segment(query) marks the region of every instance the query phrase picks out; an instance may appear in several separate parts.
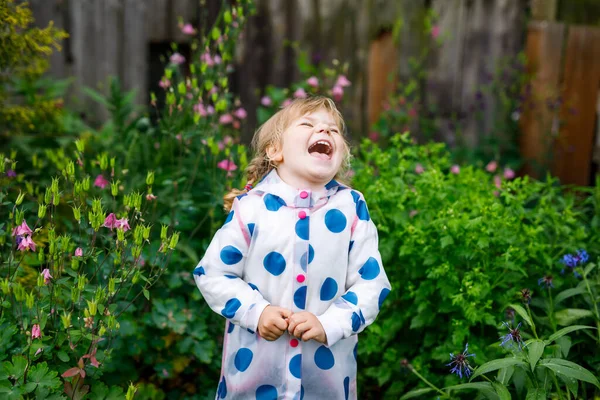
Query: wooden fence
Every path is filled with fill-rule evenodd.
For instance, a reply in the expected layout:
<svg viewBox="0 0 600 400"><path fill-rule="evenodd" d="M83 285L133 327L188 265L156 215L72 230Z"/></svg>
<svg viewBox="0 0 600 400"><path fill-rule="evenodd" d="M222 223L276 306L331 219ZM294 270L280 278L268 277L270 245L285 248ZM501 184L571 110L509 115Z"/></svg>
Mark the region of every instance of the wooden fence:
<svg viewBox="0 0 600 400"><path fill-rule="evenodd" d="M600 140L598 121L600 113L600 28L580 26L566 26L560 23L534 22L529 25L526 52L529 62L529 72L533 74L532 91L534 106L525 108L521 121L523 131L521 147L524 158L531 160L524 168L524 172L534 176L539 176L539 169L548 169L565 184L589 185L600 163L600 143L593 142Z"/></svg>

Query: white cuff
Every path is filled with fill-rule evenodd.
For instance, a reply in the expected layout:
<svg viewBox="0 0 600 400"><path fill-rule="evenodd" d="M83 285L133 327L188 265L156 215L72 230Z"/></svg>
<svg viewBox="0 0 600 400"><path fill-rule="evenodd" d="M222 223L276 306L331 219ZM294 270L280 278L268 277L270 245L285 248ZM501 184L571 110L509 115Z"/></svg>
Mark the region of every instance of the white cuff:
<svg viewBox="0 0 600 400"><path fill-rule="evenodd" d="M240 327L251 330L256 333L259 320L261 315L264 310L270 303L260 296L260 300L259 300L251 306L240 320Z"/></svg>
<svg viewBox="0 0 600 400"><path fill-rule="evenodd" d="M333 346L336 343L343 338L343 330L340 326L339 322L334 319L336 317L331 315L327 316L325 314L320 316L316 316L323 326L324 331L326 335L326 346L329 347Z"/></svg>

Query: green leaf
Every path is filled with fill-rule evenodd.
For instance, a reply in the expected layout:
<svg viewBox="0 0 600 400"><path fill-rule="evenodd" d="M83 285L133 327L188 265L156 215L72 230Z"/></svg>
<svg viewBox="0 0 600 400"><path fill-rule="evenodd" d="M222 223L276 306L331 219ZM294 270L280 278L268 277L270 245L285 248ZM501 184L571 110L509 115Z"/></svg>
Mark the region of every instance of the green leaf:
<svg viewBox="0 0 600 400"><path fill-rule="evenodd" d="M503 368L514 366L518 366L525 367L525 363L521 359L513 358L506 358L500 359L493 360L482 365L476 368L473 373L470 379L471 380L480 375Z"/></svg>
<svg viewBox="0 0 600 400"><path fill-rule="evenodd" d="M545 400L547 399L545 390L541 388L530 388L528 392L526 398L526 400Z"/></svg>
<svg viewBox="0 0 600 400"><path fill-rule="evenodd" d="M593 315L592 311L584 309L565 309L555 313L555 317L558 324L563 326L570 325L575 321L583 318L592 317Z"/></svg>
<svg viewBox="0 0 600 400"><path fill-rule="evenodd" d="M413 390L409 392L408 392L402 396L399 400L403 400L407 399L416 398L421 396L434 390L430 388L422 388L420 389Z"/></svg>
<svg viewBox="0 0 600 400"><path fill-rule="evenodd" d="M579 294L583 294L587 292L585 287L578 287L574 288L571 288L563 291L557 294L554 301L555 306L563 301L568 298Z"/></svg>
<svg viewBox="0 0 600 400"><path fill-rule="evenodd" d="M549 359L544 359L539 362L539 365L550 369L558 374L591 383L600 388L600 383L596 377L586 369L575 363L565 360L554 358Z"/></svg>
<svg viewBox="0 0 600 400"><path fill-rule="evenodd" d="M143 293L147 300L150 300L150 295L148 290L144 288L143 291Z"/></svg>
<svg viewBox="0 0 600 400"><path fill-rule="evenodd" d="M570 326L562 329L556 332L549 337L546 342L548 344L571 332L582 329L596 329L595 327L580 325L573 325L575 326Z"/></svg>
<svg viewBox="0 0 600 400"><path fill-rule="evenodd" d="M514 309L521 317L530 327L533 327L534 325L526 310L520 305L514 304L510 304L509 307Z"/></svg>
<svg viewBox="0 0 600 400"><path fill-rule="evenodd" d="M221 31L216 27L214 27L211 32L211 36L213 40L217 40L221 35Z"/></svg>
<svg viewBox="0 0 600 400"><path fill-rule="evenodd" d="M33 383L40 387L45 387L55 389L61 386L61 381L58 377L58 372L49 370L46 361L33 366L29 371L27 379L29 383Z"/></svg>
<svg viewBox="0 0 600 400"><path fill-rule="evenodd" d="M589 263L584 270L584 272L583 276L586 277L590 274L590 273L596 266L596 264L594 263Z"/></svg>
<svg viewBox="0 0 600 400"><path fill-rule="evenodd" d="M117 386L114 386L109 389L107 385L100 381L96 381L88 398L90 400L118 400L123 399L123 389Z"/></svg>
<svg viewBox="0 0 600 400"><path fill-rule="evenodd" d="M454 244L454 241L452 237L450 236L444 236L441 240L441 245L442 249L450 245Z"/></svg>
<svg viewBox="0 0 600 400"><path fill-rule="evenodd" d="M545 343L541 340L537 339L531 342L527 347L528 351L528 357L532 372L534 371L536 364L542 355L545 347Z"/></svg>
<svg viewBox="0 0 600 400"><path fill-rule="evenodd" d="M496 379L501 383L507 386L515 370L514 367L510 366L512 367L503 368L498 371L498 374Z"/></svg>
<svg viewBox="0 0 600 400"><path fill-rule="evenodd" d="M574 397L577 398L578 388L578 382L576 379L560 375L559 374L559 378L564 382L567 387L567 389L571 391L572 394L573 392Z"/></svg>
<svg viewBox="0 0 600 400"><path fill-rule="evenodd" d="M443 388L443 390L462 390L466 389L487 390L493 390L492 386L490 383L486 382L476 382L474 383L469 383L461 384L450 386Z"/></svg>
<svg viewBox="0 0 600 400"><path fill-rule="evenodd" d="M505 385L501 384L497 382L493 382L492 385L496 392L499 396L500 400L511 400L512 398L511 394L505 386Z"/></svg>
<svg viewBox="0 0 600 400"><path fill-rule="evenodd" d="M10 388L4 387L0 387L0 398L2 398L6 400L19 400L23 398L22 396L23 392L19 387L14 387Z"/></svg>
<svg viewBox="0 0 600 400"><path fill-rule="evenodd" d="M66 352L62 351L59 351L57 354L57 356L60 360L64 362L68 362L69 361L69 357Z"/></svg>
<svg viewBox="0 0 600 400"><path fill-rule="evenodd" d="M26 358L22 356L12 356L12 362L4 362L3 366L6 373L10 376L13 381L19 381L24 375L27 364Z"/></svg>

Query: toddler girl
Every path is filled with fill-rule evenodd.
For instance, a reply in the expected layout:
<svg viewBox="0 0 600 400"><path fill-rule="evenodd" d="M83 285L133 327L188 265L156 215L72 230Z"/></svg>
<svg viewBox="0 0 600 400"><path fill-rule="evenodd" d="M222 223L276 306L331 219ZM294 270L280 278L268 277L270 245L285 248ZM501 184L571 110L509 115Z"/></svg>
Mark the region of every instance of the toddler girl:
<svg viewBox="0 0 600 400"><path fill-rule="evenodd" d="M374 321L391 287L381 263L377 232L362 194L335 180L347 166L350 154L344 135L344 122L333 101L323 96L297 100L278 112L260 127L252 140L256 155L247 168L247 184L243 191L235 190L225 197L225 206L230 212L222 228L216 233L205 254L194 271L195 282L209 306L228 320L224 337L221 379L217 391L216 399L356 399L357 334Z"/></svg>

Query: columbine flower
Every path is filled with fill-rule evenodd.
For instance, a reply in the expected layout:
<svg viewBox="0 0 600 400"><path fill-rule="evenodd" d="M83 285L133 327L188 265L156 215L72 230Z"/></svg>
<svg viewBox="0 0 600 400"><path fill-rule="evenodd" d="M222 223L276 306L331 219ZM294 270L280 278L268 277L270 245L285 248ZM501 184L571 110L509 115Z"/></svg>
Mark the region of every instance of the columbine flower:
<svg viewBox="0 0 600 400"><path fill-rule="evenodd" d="M12 232L12 236L18 236L31 235L32 233L31 229L27 226L26 220L23 220L20 226L14 228Z"/></svg>
<svg viewBox="0 0 600 400"><path fill-rule="evenodd" d="M319 84L319 81L317 77L313 76L307 79L306 83L312 87L317 88Z"/></svg>
<svg viewBox="0 0 600 400"><path fill-rule="evenodd" d="M468 343L467 343L463 352L459 354L455 355L452 353L450 353L451 361L447 366L452 366L451 373L455 373L457 375L462 379L464 373L464 376L469 377L472 371L472 367L470 366L467 357L475 357L475 354L469 354L468 351Z"/></svg>
<svg viewBox="0 0 600 400"><path fill-rule="evenodd" d="M369 139L374 142L377 142L379 140L380 136L378 132L374 131L369 133Z"/></svg>
<svg viewBox="0 0 600 400"><path fill-rule="evenodd" d="M303 88L300 88L296 90L293 95L296 98L305 98L307 97L307 93L306 92Z"/></svg>
<svg viewBox="0 0 600 400"><path fill-rule="evenodd" d="M532 293L528 288L524 288L519 292L523 302L527 304L529 304L531 301Z"/></svg>
<svg viewBox="0 0 600 400"><path fill-rule="evenodd" d="M520 321L516 328L512 329L508 323L504 322L503 321L503 325L510 331L505 335L499 338L503 340L500 345L503 346L509 342L509 346L513 346L515 344L518 346L519 350L522 350L522 344L523 342L520 331L521 322Z"/></svg>
<svg viewBox="0 0 600 400"><path fill-rule="evenodd" d="M35 324L32 326L31 335L32 339L35 339L41 337L41 332L39 324Z"/></svg>
<svg viewBox="0 0 600 400"><path fill-rule="evenodd" d="M546 285L547 288L554 287L553 284L553 278L550 274L539 279L538 280L538 285Z"/></svg>
<svg viewBox="0 0 600 400"><path fill-rule="evenodd" d="M195 112L203 117L207 116L207 112L203 104L201 103L199 103L193 106L194 113Z"/></svg>
<svg viewBox="0 0 600 400"><path fill-rule="evenodd" d="M460 169L459 165L453 165L450 170L452 174L454 174L458 175L460 173Z"/></svg>
<svg viewBox="0 0 600 400"><path fill-rule="evenodd" d="M196 31L196 29L189 23L185 23L181 28L182 33L188 35L195 35Z"/></svg>
<svg viewBox="0 0 600 400"><path fill-rule="evenodd" d="M75 256L79 257L83 256L83 251L81 247L78 247L75 251Z"/></svg>
<svg viewBox="0 0 600 400"><path fill-rule="evenodd" d="M421 164L417 164L415 168L415 173L420 174L421 174L425 171L423 166Z"/></svg>
<svg viewBox="0 0 600 400"><path fill-rule="evenodd" d="M508 180L510 180L514 178L515 177L515 173L512 169L507 167L507 168L504 169L504 178Z"/></svg>
<svg viewBox="0 0 600 400"><path fill-rule="evenodd" d="M223 125L232 123L233 121L233 117L229 114L225 114L219 117L219 123Z"/></svg>
<svg viewBox="0 0 600 400"><path fill-rule="evenodd" d="M496 171L497 167L498 166L496 161L491 161L485 167L488 172L492 173Z"/></svg>
<svg viewBox="0 0 600 400"><path fill-rule="evenodd" d="M171 85L171 84L170 80L165 77L160 80L159 85L162 89L166 89L170 87Z"/></svg>
<svg viewBox="0 0 600 400"><path fill-rule="evenodd" d="M270 106L272 105L272 101L270 97L266 96L263 96L261 99L261 104L266 107Z"/></svg>
<svg viewBox="0 0 600 400"><path fill-rule="evenodd" d="M41 274L44 278L44 284L46 284L47 285L53 277L52 277L48 268L45 268L41 273Z"/></svg>
<svg viewBox="0 0 600 400"><path fill-rule="evenodd" d="M234 113L235 117L242 120L246 118L247 117L247 113L245 109L243 108L238 108Z"/></svg>
<svg viewBox="0 0 600 400"><path fill-rule="evenodd" d="M185 61L186 60L184 56L177 52L175 53L173 53L170 58L170 62L177 65L183 64Z"/></svg>
<svg viewBox="0 0 600 400"><path fill-rule="evenodd" d="M36 245L31 238L31 236L27 236L22 238L23 239L19 242L17 250L22 251L30 250L35 252L36 250Z"/></svg>
<svg viewBox="0 0 600 400"><path fill-rule="evenodd" d="M150 193L146 195L146 199L149 201L152 201L156 199L158 197Z"/></svg>
<svg viewBox="0 0 600 400"><path fill-rule="evenodd" d="M440 31L440 27L436 25L437 26L433 26L431 30L431 35L433 39L437 39L439 37Z"/></svg>
<svg viewBox="0 0 600 400"><path fill-rule="evenodd" d="M125 232L130 229L130 227L128 223L128 219L127 218L123 218L115 221L115 225L117 228L121 228Z"/></svg>
<svg viewBox="0 0 600 400"><path fill-rule="evenodd" d="M502 185L502 179L499 175L495 175L493 181L494 179L494 185L499 189L501 189Z"/></svg>
<svg viewBox="0 0 600 400"><path fill-rule="evenodd" d="M217 167L224 170L228 172L228 175L230 175L231 171L237 170L237 166L236 165L233 161L226 159L224 159L217 164Z"/></svg>
<svg viewBox="0 0 600 400"><path fill-rule="evenodd" d="M103 189L106 187L111 183L103 177L104 176L100 174L95 178L94 185L94 186L101 187L99 188Z"/></svg>
<svg viewBox="0 0 600 400"><path fill-rule="evenodd" d="M93 327L94 320L92 316L88 317L84 317L85 328L92 329Z"/></svg>
<svg viewBox="0 0 600 400"><path fill-rule="evenodd" d="M117 221L117 219L114 213L110 213L105 219L103 226L109 228L109 229L113 229L117 227L116 223Z"/></svg>
<svg viewBox="0 0 600 400"><path fill-rule="evenodd" d="M214 65L215 63L211 56L209 52L207 51L200 56L200 60L206 64L210 67Z"/></svg>
<svg viewBox="0 0 600 400"><path fill-rule="evenodd" d="M291 103L292 105L293 100L288 98L287 98L283 101L282 106L282 108L284 108L290 105Z"/></svg>
<svg viewBox="0 0 600 400"><path fill-rule="evenodd" d="M335 85L332 90L332 95L336 101L341 101L343 97L344 91L343 87L339 85Z"/></svg>
<svg viewBox="0 0 600 400"><path fill-rule="evenodd" d="M351 85L351 83L347 78L345 75L340 75L337 79L335 86L346 87Z"/></svg>

